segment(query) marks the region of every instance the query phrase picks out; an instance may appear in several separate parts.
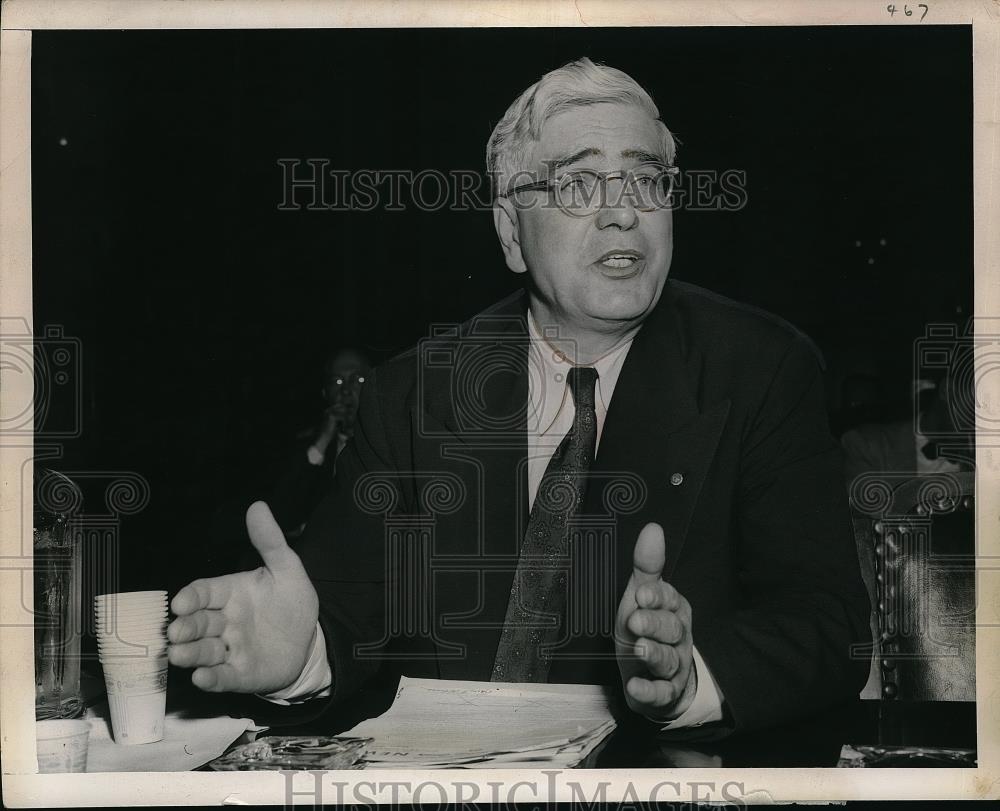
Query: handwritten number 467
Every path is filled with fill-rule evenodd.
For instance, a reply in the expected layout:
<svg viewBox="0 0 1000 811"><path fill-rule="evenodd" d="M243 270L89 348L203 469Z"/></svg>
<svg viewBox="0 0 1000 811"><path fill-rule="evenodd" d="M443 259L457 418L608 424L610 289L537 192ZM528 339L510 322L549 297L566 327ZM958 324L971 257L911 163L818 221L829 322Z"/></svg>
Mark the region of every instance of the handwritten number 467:
<svg viewBox="0 0 1000 811"><path fill-rule="evenodd" d="M928 4L918 4L916 7L923 10L919 20L921 23L927 14L929 9ZM910 5L904 5L901 12L904 16L909 17L913 15L913 12L909 6ZM888 13L892 16L900 10L893 4L891 4L886 7Z"/></svg>

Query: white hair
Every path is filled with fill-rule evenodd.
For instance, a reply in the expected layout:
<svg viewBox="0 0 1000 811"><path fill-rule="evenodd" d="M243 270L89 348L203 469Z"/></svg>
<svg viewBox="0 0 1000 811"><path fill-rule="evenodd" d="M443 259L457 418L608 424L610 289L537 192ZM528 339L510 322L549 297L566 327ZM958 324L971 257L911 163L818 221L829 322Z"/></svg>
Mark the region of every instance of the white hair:
<svg viewBox="0 0 1000 811"><path fill-rule="evenodd" d="M606 103L633 105L648 113L657 123L661 131L663 157L667 163L673 163L677 146L670 131L660 119L658 108L649 94L632 77L620 70L583 57L549 72L522 93L511 105L495 127L488 141L486 157L487 170L494 179L496 192L506 189L512 177L524 169L531 143L539 141L543 125L556 114L577 107Z"/></svg>

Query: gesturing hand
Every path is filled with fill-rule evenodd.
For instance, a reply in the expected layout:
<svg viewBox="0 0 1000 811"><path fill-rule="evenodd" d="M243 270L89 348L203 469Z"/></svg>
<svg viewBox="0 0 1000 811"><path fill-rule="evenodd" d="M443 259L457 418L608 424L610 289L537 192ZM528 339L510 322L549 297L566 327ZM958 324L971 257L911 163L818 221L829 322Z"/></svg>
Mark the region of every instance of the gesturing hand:
<svg viewBox="0 0 1000 811"><path fill-rule="evenodd" d="M691 609L686 599L662 578L666 550L663 530L658 524L649 523L640 532L634 548L632 574L618 607L615 632L616 652L627 703L632 710L645 716L666 720L678 717L690 706L696 691L696 679L692 656Z"/></svg>
<svg viewBox="0 0 1000 811"><path fill-rule="evenodd" d="M214 692L264 693L279 690L294 682L305 666L318 615L318 598L298 555L290 548L266 504L256 501L247 511L246 522L251 541L262 557L264 565L253 571L194 581L179 591L170 605L177 618L168 626L169 661L176 666L195 668L191 683L204 690Z"/></svg>

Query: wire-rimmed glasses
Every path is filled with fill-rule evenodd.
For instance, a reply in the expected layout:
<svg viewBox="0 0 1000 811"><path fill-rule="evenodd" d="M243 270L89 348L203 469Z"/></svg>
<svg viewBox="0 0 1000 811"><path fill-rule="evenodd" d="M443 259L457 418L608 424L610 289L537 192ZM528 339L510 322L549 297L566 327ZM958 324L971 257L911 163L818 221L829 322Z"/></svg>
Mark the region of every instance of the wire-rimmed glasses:
<svg viewBox="0 0 1000 811"><path fill-rule="evenodd" d="M538 190L550 190L559 208L569 215L580 217L589 216L604 207L620 207L628 203L640 211L647 212L670 207L673 186L680 171L678 167L661 163L647 162L632 168L608 172L585 169L572 170L552 179L537 181L520 185L501 195L510 199L520 192ZM617 197L611 198L608 193L608 180L622 180Z"/></svg>

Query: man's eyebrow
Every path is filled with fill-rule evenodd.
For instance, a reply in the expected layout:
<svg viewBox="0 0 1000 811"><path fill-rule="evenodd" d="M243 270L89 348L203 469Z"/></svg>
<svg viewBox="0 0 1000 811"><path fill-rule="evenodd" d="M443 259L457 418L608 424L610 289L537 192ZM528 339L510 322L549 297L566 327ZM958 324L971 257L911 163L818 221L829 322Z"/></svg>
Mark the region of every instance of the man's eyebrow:
<svg viewBox="0 0 1000 811"><path fill-rule="evenodd" d="M621 157L625 159L633 159L642 162L652 162L663 163L665 162L661 156L651 153L641 149L628 149L621 152Z"/></svg>
<svg viewBox="0 0 1000 811"><path fill-rule="evenodd" d="M603 151L595 147L587 147L572 154L550 161L545 162L552 173L578 162L588 157L598 157L604 155ZM654 153L649 152L644 149L630 149L622 150L620 156L624 159L635 160L641 162L652 162L661 163L665 162L662 157Z"/></svg>
<svg viewBox="0 0 1000 811"><path fill-rule="evenodd" d="M601 156L605 153L595 147L587 147L573 154L556 159L552 161L544 161L548 165L552 173L560 169L578 162L586 157Z"/></svg>

